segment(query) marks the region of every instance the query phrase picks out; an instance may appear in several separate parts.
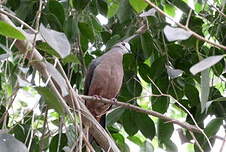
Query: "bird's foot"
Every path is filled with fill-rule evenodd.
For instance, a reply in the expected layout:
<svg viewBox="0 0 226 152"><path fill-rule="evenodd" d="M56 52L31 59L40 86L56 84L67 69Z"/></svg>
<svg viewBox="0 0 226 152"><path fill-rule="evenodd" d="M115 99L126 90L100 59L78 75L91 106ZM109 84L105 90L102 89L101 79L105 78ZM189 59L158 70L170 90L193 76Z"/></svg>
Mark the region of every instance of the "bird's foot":
<svg viewBox="0 0 226 152"><path fill-rule="evenodd" d="M117 102L117 99L116 98L112 98L111 101L115 103Z"/></svg>
<svg viewBox="0 0 226 152"><path fill-rule="evenodd" d="M95 100L102 100L102 96L96 95L92 96L95 97Z"/></svg>

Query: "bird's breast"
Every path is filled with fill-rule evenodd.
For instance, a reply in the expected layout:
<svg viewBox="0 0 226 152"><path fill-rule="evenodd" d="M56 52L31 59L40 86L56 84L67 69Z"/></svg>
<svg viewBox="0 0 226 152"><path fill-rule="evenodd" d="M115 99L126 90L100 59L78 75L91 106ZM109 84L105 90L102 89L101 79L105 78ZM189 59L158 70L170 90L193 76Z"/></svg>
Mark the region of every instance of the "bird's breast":
<svg viewBox="0 0 226 152"><path fill-rule="evenodd" d="M122 83L123 75L123 71L122 66L118 65L116 65L106 66L104 63L103 65L99 65L95 71L95 75L93 76L93 80L92 80L89 92L89 95L98 95L107 98L115 98L117 95L121 87Z"/></svg>

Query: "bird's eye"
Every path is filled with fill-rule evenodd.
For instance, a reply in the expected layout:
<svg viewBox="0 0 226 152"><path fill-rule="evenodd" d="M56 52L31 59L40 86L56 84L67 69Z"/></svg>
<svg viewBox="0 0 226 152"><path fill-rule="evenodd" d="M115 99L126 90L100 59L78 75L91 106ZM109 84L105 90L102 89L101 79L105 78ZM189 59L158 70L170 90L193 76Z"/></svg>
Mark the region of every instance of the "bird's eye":
<svg viewBox="0 0 226 152"><path fill-rule="evenodd" d="M124 46L126 46L126 44L124 42L120 43Z"/></svg>

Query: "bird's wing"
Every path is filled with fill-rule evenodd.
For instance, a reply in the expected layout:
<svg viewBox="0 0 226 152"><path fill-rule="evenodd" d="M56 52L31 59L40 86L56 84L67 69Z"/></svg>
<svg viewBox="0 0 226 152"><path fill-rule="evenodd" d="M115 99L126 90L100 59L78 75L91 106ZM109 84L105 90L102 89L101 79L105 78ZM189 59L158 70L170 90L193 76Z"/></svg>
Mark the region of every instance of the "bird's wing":
<svg viewBox="0 0 226 152"><path fill-rule="evenodd" d="M100 63L100 59L98 58L94 60L93 60L88 69L85 80L84 89L84 95L88 95L89 91L89 89L93 76L94 71L96 68Z"/></svg>

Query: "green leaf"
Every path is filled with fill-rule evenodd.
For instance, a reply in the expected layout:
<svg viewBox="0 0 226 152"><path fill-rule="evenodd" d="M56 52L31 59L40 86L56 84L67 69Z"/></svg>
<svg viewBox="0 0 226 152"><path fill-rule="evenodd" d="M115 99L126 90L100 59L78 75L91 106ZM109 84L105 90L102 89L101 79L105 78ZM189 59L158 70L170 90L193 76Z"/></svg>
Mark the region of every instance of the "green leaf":
<svg viewBox="0 0 226 152"><path fill-rule="evenodd" d="M153 51L153 47L154 49L152 38L149 33L145 32L147 33L142 34L141 37L141 43L144 54L146 58L150 57Z"/></svg>
<svg viewBox="0 0 226 152"><path fill-rule="evenodd" d="M140 152L154 152L154 147L150 142L146 141L145 141L141 147L140 150Z"/></svg>
<svg viewBox="0 0 226 152"><path fill-rule="evenodd" d="M138 76L137 78L128 80L126 83L128 89L131 95L133 95L135 97L140 96L140 95L142 91L142 87L140 83L141 83L139 80Z"/></svg>
<svg viewBox="0 0 226 152"><path fill-rule="evenodd" d="M134 122L134 117L136 117L136 116L133 111L129 110L125 110L124 114L123 112L122 120L123 126L125 130L128 134L130 136L132 136L138 132L138 130L135 120Z"/></svg>
<svg viewBox="0 0 226 152"><path fill-rule="evenodd" d="M188 5L186 0L182 1L175 0L171 2L173 3L171 4L173 4L178 8L183 11L186 15L189 14L190 7L188 6L190 5Z"/></svg>
<svg viewBox="0 0 226 152"><path fill-rule="evenodd" d="M208 137L210 137L216 135L216 134L218 131L223 122L223 119L221 118L216 118L212 120L211 120L205 128L204 131Z"/></svg>
<svg viewBox="0 0 226 152"><path fill-rule="evenodd" d="M85 36L87 38L92 41L94 41L94 35L92 27L88 24L84 22L79 22L78 25L79 29L81 33L81 35Z"/></svg>
<svg viewBox="0 0 226 152"><path fill-rule="evenodd" d="M198 3L196 3L195 6L195 11L196 13L200 13L203 9L203 8L202 4Z"/></svg>
<svg viewBox="0 0 226 152"><path fill-rule="evenodd" d="M50 0L49 2L48 0L48 7L51 13L53 13L58 19L61 23L63 26L65 18L65 14L63 5L59 2L54 0Z"/></svg>
<svg viewBox="0 0 226 152"><path fill-rule="evenodd" d="M130 4L137 13L141 13L148 5L144 0L129 0Z"/></svg>
<svg viewBox="0 0 226 152"><path fill-rule="evenodd" d="M16 10L20 7L21 1L15 0L9 0L11 1L7 1L7 7L9 7L10 5L11 10L14 10L12 11Z"/></svg>
<svg viewBox="0 0 226 152"><path fill-rule="evenodd" d="M58 31L60 31L61 33L62 29L62 25L55 14L51 13L49 13L44 16L44 18L45 16L49 24L51 29Z"/></svg>
<svg viewBox="0 0 226 152"><path fill-rule="evenodd" d="M151 99L155 101L154 102L152 106L153 110L156 111L160 113L165 113L167 110L169 106L169 97L163 96L159 96L161 97L154 97Z"/></svg>
<svg viewBox="0 0 226 152"><path fill-rule="evenodd" d="M70 54L71 48L70 44L65 34L60 32L59 32L49 29L45 28L41 23L40 29L40 33L45 40L49 45L52 48L63 58Z"/></svg>
<svg viewBox="0 0 226 152"><path fill-rule="evenodd" d="M165 120L159 119L158 122L158 128L157 126L158 130L158 139L160 142L164 142L170 140L171 137L174 130L174 127L172 123L164 121Z"/></svg>
<svg viewBox="0 0 226 152"><path fill-rule="evenodd" d="M63 62L64 64L69 63L81 64L80 61L76 55L72 54L71 54L67 56L63 59Z"/></svg>
<svg viewBox="0 0 226 152"><path fill-rule="evenodd" d="M107 15L108 10L108 6L106 2L104 1L106 0L96 0L97 2L97 7L99 12L105 16Z"/></svg>
<svg viewBox="0 0 226 152"><path fill-rule="evenodd" d="M125 140L123 136L119 133L116 133L112 134L112 136L118 146L122 152L129 152L129 148L127 144L126 145Z"/></svg>
<svg viewBox="0 0 226 152"><path fill-rule="evenodd" d="M160 94L159 89L160 89L162 93L164 93L168 92L168 89L170 85L169 79L167 75L167 73L163 74L155 80L154 81L155 85L150 86L152 87L152 92L155 94Z"/></svg>
<svg viewBox="0 0 226 152"><path fill-rule="evenodd" d="M167 152L177 152L178 150L176 145L170 140L166 141L165 140L164 144L166 148Z"/></svg>
<svg viewBox="0 0 226 152"><path fill-rule="evenodd" d="M123 23L127 21L131 18L132 18L133 12L132 13L132 8L131 8L128 0L120 0L120 3L119 8L117 13L117 17L119 18L120 23Z"/></svg>
<svg viewBox="0 0 226 152"><path fill-rule="evenodd" d="M164 69L166 72L165 65L165 57L161 57L157 59L152 63L150 71L150 78L153 80L157 79L164 73Z"/></svg>
<svg viewBox="0 0 226 152"><path fill-rule="evenodd" d="M26 38L23 33L22 33L14 27L9 24L6 23L2 21L0 21L0 34L4 36L11 37L9 38L14 38L20 40L25 40Z"/></svg>
<svg viewBox="0 0 226 152"><path fill-rule="evenodd" d="M108 6L108 10L107 17L110 18L116 15L117 11L118 11L120 2L118 1L113 1L109 3Z"/></svg>
<svg viewBox="0 0 226 152"><path fill-rule="evenodd" d="M196 87L195 87L191 85L186 85L185 88L184 92L185 90L185 95L188 99L192 106L197 106L200 102L198 101L200 101L199 97L199 93Z"/></svg>
<svg viewBox="0 0 226 152"><path fill-rule="evenodd" d="M60 59L60 55L57 53L59 52L57 52L48 45L48 43L44 42L39 42L41 43L37 43L36 48L45 52L53 56L59 57Z"/></svg>
<svg viewBox="0 0 226 152"><path fill-rule="evenodd" d="M101 33L101 37L103 42L106 44L109 39L111 39L111 34L108 32L104 31L102 32ZM121 37L119 36L120 37L116 39L118 39Z"/></svg>
<svg viewBox="0 0 226 152"><path fill-rule="evenodd" d="M91 20L93 28L96 32L101 32L103 29L103 27L100 22L96 17L92 16L92 20Z"/></svg>
<svg viewBox="0 0 226 152"><path fill-rule="evenodd" d="M59 151L63 151L63 147L67 145L67 138L66 134L61 134L61 136L60 140L59 137L60 135L58 134L54 136L51 141L49 149L49 152L57 152L59 149Z"/></svg>
<svg viewBox="0 0 226 152"><path fill-rule="evenodd" d="M41 147L39 146L40 142L40 137L34 136L33 135L32 142L30 149L30 152L40 152L41 150L40 149ZM48 142L49 141L45 142L47 145ZM45 137L44 141L46 139ZM48 137L47 139L49 139ZM46 145L42 145L44 146ZM44 148L46 147L43 147Z"/></svg>
<svg viewBox="0 0 226 152"><path fill-rule="evenodd" d="M165 4L164 7L164 12L165 12L169 15L173 17L176 15L176 8L175 7L171 5Z"/></svg>
<svg viewBox="0 0 226 152"><path fill-rule="evenodd" d="M126 71L131 71L135 72L137 67L136 68L136 63L130 61L135 61L136 60L134 55L132 54L126 54L124 55L123 56L123 69Z"/></svg>
<svg viewBox="0 0 226 152"><path fill-rule="evenodd" d="M14 134L15 138L16 138L22 142L25 142L26 138L27 131L25 126L24 128L25 125L23 124L24 125L18 124L17 125L13 127L13 129L9 132L12 134Z"/></svg>
<svg viewBox="0 0 226 152"><path fill-rule="evenodd" d="M34 6L36 4L38 4L31 1L20 1L20 5L17 7L19 7L15 12L16 16L22 20L24 21L25 19L31 15L31 12L33 12Z"/></svg>
<svg viewBox="0 0 226 152"><path fill-rule="evenodd" d="M206 106L206 102L207 103L210 91L210 87L209 85L210 81L209 74L209 69L207 69L201 72L201 100L200 98L201 104L201 112L205 112L203 111L208 110Z"/></svg>
<svg viewBox="0 0 226 152"><path fill-rule="evenodd" d="M80 44L83 51L84 49L84 51L88 49L88 45L89 41L87 37L83 36L83 34L80 34Z"/></svg>
<svg viewBox="0 0 226 152"><path fill-rule="evenodd" d="M115 44L119 41L120 37L119 35L113 35L113 37L112 35L108 41L107 39L106 45L106 49L109 49ZM106 36L102 35L102 39L103 39L106 37L111 36L106 34L104 35ZM106 40L102 40L104 41ZM104 36L104 37L103 38L103 36Z"/></svg>
<svg viewBox="0 0 226 152"><path fill-rule="evenodd" d="M121 101L126 102L134 97L133 94L132 96L128 89L126 84L123 84L120 91L120 95L118 96L118 100Z"/></svg>
<svg viewBox="0 0 226 152"><path fill-rule="evenodd" d="M134 143L140 146L144 145L143 144L142 140L137 136L128 136L127 139L128 139Z"/></svg>
<svg viewBox="0 0 226 152"><path fill-rule="evenodd" d="M38 93L44 97L45 101L49 108L55 109L58 113L63 114L63 110L64 111L61 104L59 102L57 97L56 96L49 88L45 87L35 87L35 88L38 92Z"/></svg>
<svg viewBox="0 0 226 152"><path fill-rule="evenodd" d="M74 8L81 11L82 10L90 3L90 0L72 0Z"/></svg>
<svg viewBox="0 0 226 152"><path fill-rule="evenodd" d="M74 16L69 16L66 20L64 26L64 32L67 36L67 38L68 38L70 42L75 40L76 36L76 34L77 36L79 32L78 25L75 18L72 17Z"/></svg>
<svg viewBox="0 0 226 152"><path fill-rule="evenodd" d="M120 119L123 114L125 110L124 108L118 108L116 109L107 115L106 122L106 126L111 126Z"/></svg>
<svg viewBox="0 0 226 152"><path fill-rule="evenodd" d="M146 60L144 59L146 59L143 51L141 50L143 50L141 42L141 38L142 37L138 36L136 37L135 37L129 41L130 43L130 48L132 49L130 49L133 54L136 58L135 57L136 61L135 59L136 62L132 62L137 64L142 63Z"/></svg>
<svg viewBox="0 0 226 152"><path fill-rule="evenodd" d="M224 56L225 55L219 55L217 56L212 56L205 59L204 59L198 63L194 65L190 68L190 72L194 75L214 65L220 61Z"/></svg>
<svg viewBox="0 0 226 152"><path fill-rule="evenodd" d="M134 118L132 119L135 119L136 125L145 137L150 139L152 140L156 133L155 129L155 125L152 119L146 114L141 113L137 112L133 112L134 114Z"/></svg>
<svg viewBox="0 0 226 152"><path fill-rule="evenodd" d="M142 79L148 83L150 83L151 82L150 77L150 68L147 64L143 64L143 63L139 65L139 73Z"/></svg>

